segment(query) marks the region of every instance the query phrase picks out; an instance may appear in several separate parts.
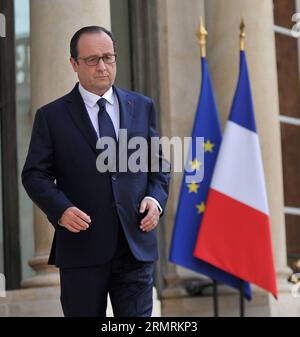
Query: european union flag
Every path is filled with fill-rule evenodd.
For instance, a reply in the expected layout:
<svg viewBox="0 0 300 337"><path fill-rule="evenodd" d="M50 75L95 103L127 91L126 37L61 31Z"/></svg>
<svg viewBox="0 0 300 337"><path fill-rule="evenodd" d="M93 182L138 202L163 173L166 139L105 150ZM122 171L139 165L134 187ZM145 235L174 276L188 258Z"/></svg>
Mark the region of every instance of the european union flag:
<svg viewBox="0 0 300 337"><path fill-rule="evenodd" d="M196 113L192 134L192 141L190 151L190 158L185 168L181 188L174 227L169 259L172 262L199 273L203 274L212 279L238 289L240 288L242 280L193 256L193 254L199 229L205 209L207 196L222 137L221 129L212 87L207 61L205 57L201 57L202 69L202 77L201 92ZM195 149L195 143L196 137L203 137L204 159L204 164L200 154ZM202 182L191 180L192 175L196 176L196 172L204 169L205 162L205 170ZM249 283L244 283L244 289L246 298L251 299L251 289Z"/></svg>

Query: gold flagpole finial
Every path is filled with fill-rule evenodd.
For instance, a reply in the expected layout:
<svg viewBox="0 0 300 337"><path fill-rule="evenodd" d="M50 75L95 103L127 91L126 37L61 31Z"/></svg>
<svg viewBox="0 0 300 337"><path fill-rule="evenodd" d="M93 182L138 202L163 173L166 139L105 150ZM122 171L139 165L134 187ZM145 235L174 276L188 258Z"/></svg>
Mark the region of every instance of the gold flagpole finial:
<svg viewBox="0 0 300 337"><path fill-rule="evenodd" d="M240 25L240 50L244 51L245 49L245 38L246 34L245 33L245 25L244 18L242 17Z"/></svg>
<svg viewBox="0 0 300 337"><path fill-rule="evenodd" d="M201 54L202 57L206 57L206 37L208 34L203 24L202 17L201 15L200 17L199 32L198 30L197 34L199 41L200 48Z"/></svg>

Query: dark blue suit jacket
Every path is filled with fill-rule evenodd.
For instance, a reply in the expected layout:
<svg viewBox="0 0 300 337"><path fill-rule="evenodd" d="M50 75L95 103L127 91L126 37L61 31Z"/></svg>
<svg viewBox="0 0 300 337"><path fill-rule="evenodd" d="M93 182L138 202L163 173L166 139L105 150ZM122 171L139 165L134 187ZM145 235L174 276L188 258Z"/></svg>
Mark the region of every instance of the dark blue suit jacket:
<svg viewBox="0 0 300 337"><path fill-rule="evenodd" d="M156 229L147 233L140 230L139 223L142 217L139 213L139 205L144 196L151 196L158 200L164 210L168 195L169 173L158 172L116 173L99 173L96 168L96 160L99 152L96 148L97 137L76 84L73 90L68 94L44 106L37 111L34 122L29 150L22 174L22 182L29 196L47 216L50 221L55 228L55 234L48 263L63 267L77 267L97 265L107 262L111 259L116 249L119 220L121 224L133 255L140 261L153 261L158 259ZM123 90L113 87L119 101L120 113L120 128L128 130L128 138L135 136L142 136L150 143L150 137L157 136L155 117L155 110L152 100L140 94ZM91 216L91 223L88 230L74 233L57 224L64 211L70 206L75 206ZM160 148L158 154L160 159L164 160Z"/></svg>

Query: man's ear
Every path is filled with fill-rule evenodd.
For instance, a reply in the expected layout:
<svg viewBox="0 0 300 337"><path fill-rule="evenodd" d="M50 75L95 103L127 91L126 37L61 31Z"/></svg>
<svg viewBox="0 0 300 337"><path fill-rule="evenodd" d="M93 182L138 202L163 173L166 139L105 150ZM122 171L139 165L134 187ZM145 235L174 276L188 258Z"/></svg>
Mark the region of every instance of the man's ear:
<svg viewBox="0 0 300 337"><path fill-rule="evenodd" d="M76 61L73 57L72 58L71 56L69 60L73 68L74 72L77 72L77 69L78 65Z"/></svg>

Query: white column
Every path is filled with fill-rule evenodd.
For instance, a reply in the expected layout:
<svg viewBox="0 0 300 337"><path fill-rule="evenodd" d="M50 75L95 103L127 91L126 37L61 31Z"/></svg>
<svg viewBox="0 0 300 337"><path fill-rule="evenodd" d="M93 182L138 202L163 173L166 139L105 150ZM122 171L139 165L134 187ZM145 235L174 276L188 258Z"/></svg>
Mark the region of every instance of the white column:
<svg viewBox="0 0 300 337"><path fill-rule="evenodd" d="M32 118L33 120L37 108L71 91L77 79L69 63L69 50L70 40L74 33L83 26L98 25L110 29L110 0L105 0L30 0L30 23L31 73ZM53 235L53 231L44 214L35 206L34 211L35 256L28 263L38 272L34 277L23 282L23 287L51 286L59 284L59 278L56 268L47 265L48 256Z"/></svg>

